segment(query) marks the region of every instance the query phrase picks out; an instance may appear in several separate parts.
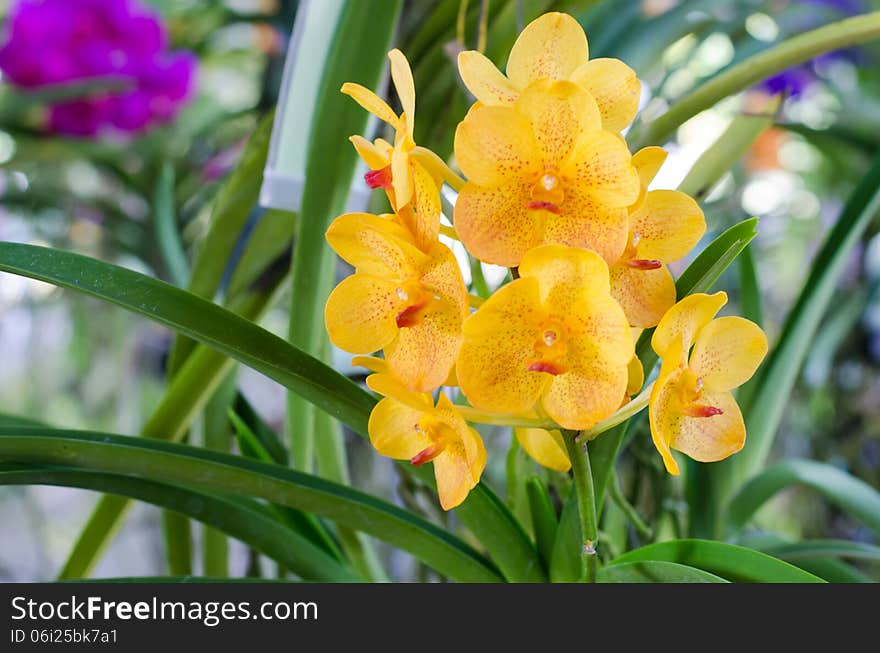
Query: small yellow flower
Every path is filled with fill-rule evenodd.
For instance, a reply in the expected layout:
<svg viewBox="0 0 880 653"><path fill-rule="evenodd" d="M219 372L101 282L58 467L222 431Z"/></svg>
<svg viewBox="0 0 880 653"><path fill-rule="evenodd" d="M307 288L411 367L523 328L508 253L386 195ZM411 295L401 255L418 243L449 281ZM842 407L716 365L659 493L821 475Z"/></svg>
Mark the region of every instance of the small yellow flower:
<svg viewBox="0 0 880 653"><path fill-rule="evenodd" d="M565 429L585 429L607 417L621 405L627 388L628 366L635 352L624 312L609 293L608 269L603 260L592 251L549 245L533 249L524 256L520 268L521 278L502 287L464 322L464 338L456 367L457 379L464 394L476 409L502 414L523 415L535 410L547 415Z"/></svg>
<svg viewBox="0 0 880 653"><path fill-rule="evenodd" d="M480 435L466 423L451 401L441 391L436 406L429 394L414 393L401 386L384 368L384 361L357 356L353 362L379 372L368 377L367 382L370 389L387 396L377 404L370 415L368 429L371 442L380 454L399 460L408 460L416 466L433 461L438 493L443 510L450 510L464 501L470 491L479 481L486 464L487 454Z"/></svg>
<svg viewBox="0 0 880 653"><path fill-rule="evenodd" d="M425 392L435 389L443 383L454 364L461 340L461 324L468 311L467 294L458 265L451 251L438 241L426 253L416 247L413 236L391 216L381 217L368 214L351 213L341 216L332 223L326 235L331 247L345 260L355 267L355 273L342 281L329 296L325 309L325 323L331 342L345 351L362 355L383 349L391 371L411 390Z"/></svg>
<svg viewBox="0 0 880 653"><path fill-rule="evenodd" d="M340 90L354 99L365 109L385 122L395 130L394 146L380 138L371 143L361 136L351 136L350 140L360 155L372 170L364 176L370 188L384 188L395 211L414 235L416 244L423 250L429 249L438 238L441 209L439 191L440 181L410 154L416 146L413 136L415 116L415 89L410 65L401 51L395 49L387 53L391 63L391 76L403 108L402 115L396 115L389 105L367 88L355 83L345 83Z"/></svg>
<svg viewBox="0 0 880 653"><path fill-rule="evenodd" d="M537 428L517 428L513 430L519 443L527 453L531 457L539 464L550 469L562 472L566 472L572 467L560 430L548 430Z"/></svg>
<svg viewBox="0 0 880 653"><path fill-rule="evenodd" d="M678 450L701 463L721 460L740 450L744 445L746 434L742 415L730 390L744 384L754 374L768 350L766 335L755 323L740 317L713 318L728 299L723 291L713 295L697 294L686 297L665 314L653 334L652 347L662 359L661 370L651 393L649 411L652 439L663 459L668 472L676 475L680 472L670 449Z"/></svg>
<svg viewBox="0 0 880 653"><path fill-rule="evenodd" d="M516 266L527 251L545 243L592 249L612 265L622 253L627 243L627 207L637 201L641 184L625 143L619 135L602 129L599 110L592 95L570 81L539 80L531 83L511 106L475 106L455 131L455 155L469 181L460 191L453 217L459 237L472 254L483 261L505 266Z"/></svg>
<svg viewBox="0 0 880 653"><path fill-rule="evenodd" d="M541 79L566 80L576 83L589 92L596 99L605 129L618 132L632 122L638 110L641 87L635 72L620 60L608 58L589 60L588 42L583 30L574 18L564 13L547 13L531 22L520 35L511 50L507 64L507 76L503 75L488 58L476 51L461 52L458 59L459 72L464 83L478 101L485 105L512 105L531 82Z"/></svg>

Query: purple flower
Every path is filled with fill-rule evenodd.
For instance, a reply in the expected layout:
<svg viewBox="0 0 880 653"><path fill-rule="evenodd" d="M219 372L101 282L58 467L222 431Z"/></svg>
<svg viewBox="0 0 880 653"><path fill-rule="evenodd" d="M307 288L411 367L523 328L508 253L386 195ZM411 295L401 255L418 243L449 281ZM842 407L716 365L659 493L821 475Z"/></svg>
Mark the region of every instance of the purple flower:
<svg viewBox="0 0 880 653"><path fill-rule="evenodd" d="M124 90L87 97L54 105L50 109L48 128L55 132L76 136L93 136L107 129L136 133L173 118L192 96L197 62L195 56L188 52L169 52L166 31L159 17L141 5L139 0L18 0L14 5L7 24L7 37L0 49L0 69L11 83L24 88L40 88L81 80L117 79L126 85Z"/></svg>

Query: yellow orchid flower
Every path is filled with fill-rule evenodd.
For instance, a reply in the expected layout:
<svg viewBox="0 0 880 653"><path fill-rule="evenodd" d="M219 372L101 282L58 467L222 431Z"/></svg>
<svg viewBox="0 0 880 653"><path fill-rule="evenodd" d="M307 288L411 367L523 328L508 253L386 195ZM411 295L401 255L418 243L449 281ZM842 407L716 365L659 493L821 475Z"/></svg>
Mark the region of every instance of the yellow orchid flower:
<svg viewBox="0 0 880 653"><path fill-rule="evenodd" d="M726 292L718 292L713 295L699 294L688 296L670 309L658 324L652 339L652 347L662 359L661 370L652 390L649 405L650 424L653 442L660 453L668 472L676 475L680 472L670 449L678 450L701 463L721 460L740 450L744 445L746 434L742 414L730 390L744 384L754 374L768 350L766 335L755 323L740 317L713 318L727 300Z"/></svg>
<svg viewBox="0 0 880 653"><path fill-rule="evenodd" d="M469 181L461 188L454 212L454 223L459 236L470 252L482 261L510 267L518 265L526 251L543 244L558 244L595 250L611 265L619 258L627 243L627 208L639 199L640 181L623 138L602 128L599 110L593 96L570 81L539 80L531 83L511 106L475 106L458 127L455 136L455 155Z"/></svg>
<svg viewBox="0 0 880 653"><path fill-rule="evenodd" d="M548 245L530 250L522 259L519 278L502 287L464 322L464 337L456 366L458 382L464 394L477 409L500 414L522 415L534 410L547 415L565 429L589 428L615 411L622 403L627 387L629 364L634 352L632 337L623 311L610 294L608 268L600 256L588 250Z"/></svg>
<svg viewBox="0 0 880 653"><path fill-rule="evenodd" d="M331 343L350 353L365 354L383 349L391 371L411 390L425 392L435 389L443 383L454 364L461 340L461 324L468 311L467 293L454 254L438 241L425 253L416 246L413 236L390 216L381 217L369 214L353 213L338 217L327 230L326 238L338 255L355 267L355 273L342 281L329 296L325 309L325 322Z"/></svg>
<svg viewBox="0 0 880 653"><path fill-rule="evenodd" d="M507 64L507 76L503 75L488 58L477 51L466 51L459 54L458 61L459 72L464 83L478 101L487 106L513 104L530 83L540 79L563 80L574 82L586 90L596 99L604 128L617 133L632 122L638 110L641 86L634 71L618 59L604 58L589 60L588 42L583 30L576 20L568 14L551 12L543 15L531 22L518 37L510 53Z"/></svg>
<svg viewBox="0 0 880 653"><path fill-rule="evenodd" d="M436 405L429 394L415 393L405 388L387 371L381 360L358 357L352 362L379 371L367 378L367 386L386 397L375 406L370 416L368 428L371 443L380 454L399 460L407 460L418 466L433 461L438 493L443 510L450 510L464 501L470 491L479 481L487 460L486 449L479 434L467 424L445 394L440 393Z"/></svg>
<svg viewBox="0 0 880 653"><path fill-rule="evenodd" d="M439 179L411 155L416 145L413 136L415 113L415 89L411 68L401 50L395 49L387 53L391 63L392 80L404 111L398 116L385 101L364 86L354 83L345 83L340 91L351 97L365 109L385 122L395 130L394 146L380 138L371 143L360 135L351 136L350 140L360 155L371 169L364 177L370 188L385 188L393 208L413 234L417 245L424 250L429 249L438 238L441 209Z"/></svg>

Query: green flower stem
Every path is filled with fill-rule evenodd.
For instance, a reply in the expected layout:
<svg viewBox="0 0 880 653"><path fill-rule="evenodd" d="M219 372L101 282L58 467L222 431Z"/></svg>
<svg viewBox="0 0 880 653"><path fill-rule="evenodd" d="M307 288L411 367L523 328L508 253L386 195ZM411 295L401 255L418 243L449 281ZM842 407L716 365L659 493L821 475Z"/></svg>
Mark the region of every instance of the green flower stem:
<svg viewBox="0 0 880 653"><path fill-rule="evenodd" d="M498 415L484 412L468 406L455 406L466 421L483 424L498 426L504 426L518 428L532 428L555 429L561 428L552 420L547 418L532 418L510 415Z"/></svg>
<svg viewBox="0 0 880 653"><path fill-rule="evenodd" d="M595 499L592 475L587 444L578 442L577 431L567 431L563 431L563 437L572 466L579 516L581 534L583 558L583 569L582 574L584 581L592 583L596 582L598 570L598 540L597 509Z"/></svg>
<svg viewBox="0 0 880 653"><path fill-rule="evenodd" d="M793 37L732 67L711 79L682 99L672 105L666 112L644 127L633 145L637 149L642 146L652 144L661 144L670 138L677 128L699 113L711 107L722 99L739 92L776 73L830 51L862 43L880 37L880 12L872 12L833 23Z"/></svg>
<svg viewBox="0 0 880 653"><path fill-rule="evenodd" d="M645 521L632 504L627 500L622 491L619 478L616 474L612 473L612 478L608 488L610 497L628 520L632 523L639 535L647 539L653 539L653 529Z"/></svg>

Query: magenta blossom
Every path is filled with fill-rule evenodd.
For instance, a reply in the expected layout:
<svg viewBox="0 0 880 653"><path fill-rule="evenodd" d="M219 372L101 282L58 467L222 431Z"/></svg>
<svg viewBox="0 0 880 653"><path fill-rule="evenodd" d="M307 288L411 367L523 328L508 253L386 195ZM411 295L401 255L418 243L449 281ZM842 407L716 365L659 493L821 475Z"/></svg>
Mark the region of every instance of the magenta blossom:
<svg viewBox="0 0 880 653"><path fill-rule="evenodd" d="M166 31L159 17L141 5L139 0L17 0L11 10L7 26L7 37L0 49L0 67L6 80L22 88L34 89L76 81L98 79L118 80L123 87L120 91L81 98L51 106L48 126L53 132L76 136L91 136L107 130L135 133L174 118L192 94L197 60L191 52L169 52Z"/></svg>

